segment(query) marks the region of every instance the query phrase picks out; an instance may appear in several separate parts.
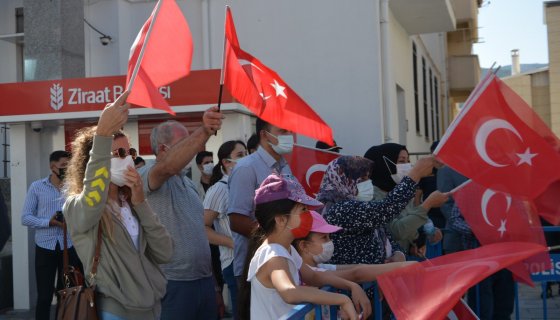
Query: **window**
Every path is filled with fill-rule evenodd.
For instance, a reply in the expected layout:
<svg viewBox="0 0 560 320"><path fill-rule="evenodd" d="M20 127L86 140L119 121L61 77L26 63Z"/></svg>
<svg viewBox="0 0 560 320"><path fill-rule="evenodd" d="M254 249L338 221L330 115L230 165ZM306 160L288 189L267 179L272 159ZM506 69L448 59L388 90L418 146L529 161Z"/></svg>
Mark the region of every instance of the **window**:
<svg viewBox="0 0 560 320"><path fill-rule="evenodd" d="M441 121L440 117L439 100L438 79L436 76L434 79L434 86L435 106L435 122L436 124L435 129L436 127L435 139L440 139L440 129Z"/></svg>
<svg viewBox="0 0 560 320"><path fill-rule="evenodd" d="M434 110L435 106L434 105L434 97L433 92L434 94L434 89L433 84L434 86L434 80L432 70L430 67L429 72L429 76L430 96L430 109L431 129L431 133L430 131L431 137L431 141L435 140L434 136L435 134L435 123L434 119L435 115ZM425 137L428 138L428 136Z"/></svg>
<svg viewBox="0 0 560 320"><path fill-rule="evenodd" d="M419 105L418 88L417 55L417 51L415 43L413 42L412 46L412 50L413 56L412 54L413 64L413 74L414 92L414 96L415 118L415 128L417 133L419 134L421 130L420 129L420 116Z"/></svg>
<svg viewBox="0 0 560 320"><path fill-rule="evenodd" d="M423 87L423 104L424 126L424 135L427 140L429 138L428 107L428 97L427 86L428 82L427 75L426 61L425 58L422 58L422 65Z"/></svg>

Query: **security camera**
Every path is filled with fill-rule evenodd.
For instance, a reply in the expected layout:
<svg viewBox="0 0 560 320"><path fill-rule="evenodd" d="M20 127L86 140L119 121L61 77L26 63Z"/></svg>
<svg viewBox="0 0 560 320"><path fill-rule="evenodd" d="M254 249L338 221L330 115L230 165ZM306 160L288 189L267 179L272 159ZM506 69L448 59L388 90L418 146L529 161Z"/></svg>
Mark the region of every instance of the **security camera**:
<svg viewBox="0 0 560 320"><path fill-rule="evenodd" d="M41 132L43 128L43 126L42 122L38 121L34 121L32 122L31 123L31 129L35 132Z"/></svg>
<svg viewBox="0 0 560 320"><path fill-rule="evenodd" d="M110 36L104 35L99 38L101 43L103 46L107 46L108 44L112 42L112 38Z"/></svg>

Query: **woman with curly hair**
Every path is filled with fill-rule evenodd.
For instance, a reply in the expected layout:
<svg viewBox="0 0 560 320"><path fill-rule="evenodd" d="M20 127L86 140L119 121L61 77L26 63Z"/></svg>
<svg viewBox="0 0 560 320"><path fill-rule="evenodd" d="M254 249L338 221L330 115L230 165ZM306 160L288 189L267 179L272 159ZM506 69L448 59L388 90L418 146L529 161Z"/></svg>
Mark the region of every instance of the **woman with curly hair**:
<svg viewBox="0 0 560 320"><path fill-rule="evenodd" d="M99 227L102 230L100 256L97 272L90 280L89 286L96 284L96 301L100 319L158 319L161 307L160 302L165 293L166 280L158 265L170 261L172 253L172 239L144 198L142 180L134 168L131 157L126 155L129 145L128 138L120 129L127 120L129 105L125 102L128 95L125 93L103 110L97 126L85 128L78 132L72 144L73 155L67 171L67 200L64 206L64 212L70 233L78 253L84 264L87 276L92 272L93 260Z"/></svg>

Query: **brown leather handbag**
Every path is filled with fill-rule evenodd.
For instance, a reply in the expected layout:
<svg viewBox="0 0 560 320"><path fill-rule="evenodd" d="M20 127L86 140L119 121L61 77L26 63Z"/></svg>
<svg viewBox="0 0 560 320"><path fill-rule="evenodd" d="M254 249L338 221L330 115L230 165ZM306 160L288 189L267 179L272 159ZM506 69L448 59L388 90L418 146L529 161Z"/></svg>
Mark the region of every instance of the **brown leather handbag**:
<svg viewBox="0 0 560 320"><path fill-rule="evenodd" d="M95 278L100 256L101 239L102 233L101 223L99 224L95 252L92 269L89 280L90 287L86 286L83 276L79 269L69 265L69 260L67 246L67 232L66 223L63 221L64 237L63 270L63 278L65 288L58 291L57 320L98 320L97 307L95 303Z"/></svg>

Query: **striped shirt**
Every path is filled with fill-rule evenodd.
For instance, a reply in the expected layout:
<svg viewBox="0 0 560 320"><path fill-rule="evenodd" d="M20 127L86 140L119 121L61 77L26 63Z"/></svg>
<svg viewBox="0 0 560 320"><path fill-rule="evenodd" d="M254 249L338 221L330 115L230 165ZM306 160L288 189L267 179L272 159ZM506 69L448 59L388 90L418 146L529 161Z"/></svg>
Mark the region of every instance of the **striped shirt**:
<svg viewBox="0 0 560 320"><path fill-rule="evenodd" d="M219 214L213 223L215 231L230 238L233 238L227 213L228 201L228 176L224 175L222 179L210 187L207 191L204 199L203 204L205 210L211 210ZM232 263L234 258L234 254L233 249L223 246L219 246L221 266L223 270Z"/></svg>
<svg viewBox="0 0 560 320"><path fill-rule="evenodd" d="M62 207L65 201L59 189L50 182L50 176L40 180L34 181L29 188L22 211L22 224L35 229L35 242L39 247L50 250L55 250L56 244L63 248L63 229L59 227L53 227L49 226L49 222L53 215L58 211L62 211ZM68 248L73 245L68 236Z"/></svg>

